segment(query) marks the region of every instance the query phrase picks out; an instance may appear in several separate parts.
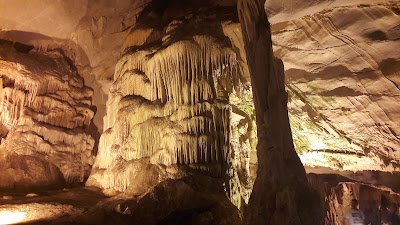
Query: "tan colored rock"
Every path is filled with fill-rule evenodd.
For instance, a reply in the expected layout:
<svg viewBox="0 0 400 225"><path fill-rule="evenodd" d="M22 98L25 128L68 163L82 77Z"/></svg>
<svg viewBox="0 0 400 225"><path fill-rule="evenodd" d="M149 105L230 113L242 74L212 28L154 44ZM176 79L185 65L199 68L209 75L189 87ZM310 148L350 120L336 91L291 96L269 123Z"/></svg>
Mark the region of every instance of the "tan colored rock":
<svg viewBox="0 0 400 225"><path fill-rule="evenodd" d="M271 21L277 21L272 27L275 54L284 61L290 97L289 109L292 128L296 148L304 164L313 167L323 166L341 170L365 170L398 171L400 155L399 122L400 109L399 100L400 93L398 80L400 52L396 50L400 47L398 25L400 21L398 14L399 2L369 1L361 3L357 1L335 1L323 10L324 1L314 2L312 6L304 5L305 1L299 1L299 7L287 8L282 9L288 14L304 15L297 18L287 20L279 13L271 17ZM273 1L269 1L269 7L275 7Z"/></svg>
<svg viewBox="0 0 400 225"><path fill-rule="evenodd" d="M132 30L126 41L127 49L117 64L107 104L107 114L104 120L104 131L100 139L99 151L87 185L99 187L111 194L125 192L140 195L150 190L159 183L167 179L177 179L188 174L192 169L194 174L205 173L219 177L232 201L239 207L244 200L248 200L255 174L250 169L250 156L255 147L255 127L253 123L254 111L250 86L246 80L245 67L244 63L233 50L240 42L230 42L229 38L235 35L234 31L239 25L234 26L231 20L235 18L235 12L229 11L222 18L215 9L211 8L209 12L204 9L197 10L196 19L190 14L182 19L173 17L166 19L164 28L148 26L154 18L149 16ZM145 182L142 176L150 176L142 171L144 166L155 172ZM211 31L204 32L205 27ZM242 99L242 94L248 96Z"/></svg>
<svg viewBox="0 0 400 225"><path fill-rule="evenodd" d="M55 185L61 185L65 182L72 183L82 182L87 177L90 170L94 140L89 133L88 129L94 114L91 108L91 100L92 90L85 86L82 79L63 55L58 52L44 52L33 50L22 52L17 46L4 41L0 45L0 65L1 85L0 118L3 136L0 146L1 158L0 189L27 189Z"/></svg>
<svg viewBox="0 0 400 225"><path fill-rule="evenodd" d="M398 170L398 150L397 97L399 55L397 50L398 46L398 5L397 1L381 0L332 0L305 1L301 0L272 0L266 2L265 7L270 16L276 54L283 59L287 76L289 80L290 108L291 120L296 148L299 153L316 149L317 153L305 154L301 157L305 165L314 166L325 164L335 169L354 170L368 168L387 171ZM0 38L30 44L40 49L54 49L61 48L76 64L87 85L93 88L93 102L97 108L94 121L99 130L104 130L102 118L105 114L109 88L112 84L115 65L120 57L121 52L129 46L134 46L168 37L163 30L146 27L132 29L143 9L147 7L150 1L124 0L111 3L107 1L74 1L66 3L62 1L14 1L12 5L6 0L0 2ZM235 23L222 24L224 31L244 62L240 31ZM170 10L165 12L164 18L184 16L186 6L174 3ZM235 5L235 0L215 1L193 1L189 3L199 8L205 5ZM165 30L168 32L177 25L171 22ZM250 81L245 70L243 80ZM152 12L151 16L157 16L157 12Z"/></svg>
<svg viewBox="0 0 400 225"><path fill-rule="evenodd" d="M15 41L34 46L39 49L49 50L62 49L68 57L72 59L77 67L79 72L85 79L85 84L94 89L93 101L98 109L94 121L97 127L102 130L102 119L104 115L108 89L103 87L110 85L109 81L112 77L114 68L122 50L121 48L130 28L135 22L140 11L147 6L149 0L125 0L113 2L106 0L87 0L59 1L44 0L24 1L18 0L11 3L6 0L0 0L0 39Z"/></svg>

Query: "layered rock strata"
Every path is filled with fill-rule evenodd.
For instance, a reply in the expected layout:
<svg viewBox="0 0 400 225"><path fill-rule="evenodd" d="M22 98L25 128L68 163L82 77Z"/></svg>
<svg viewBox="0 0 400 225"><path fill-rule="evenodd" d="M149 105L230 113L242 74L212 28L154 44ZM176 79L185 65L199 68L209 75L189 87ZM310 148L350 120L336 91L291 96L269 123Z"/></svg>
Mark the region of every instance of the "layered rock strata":
<svg viewBox="0 0 400 225"><path fill-rule="evenodd" d="M1 133L2 137L0 147L0 189L25 189L70 183L76 183L83 182L87 177L94 160L92 151L95 142L89 133L89 128L94 114L91 103L92 90L85 86L83 80L77 73L70 61L57 51L49 52L36 51L30 47L2 41L0 45L0 112Z"/></svg>
<svg viewBox="0 0 400 225"><path fill-rule="evenodd" d="M275 54L284 61L290 98L289 109L295 144L304 164L310 166L324 166L339 170L349 170L353 171L364 170L399 171L400 138L399 134L400 92L399 88L400 54L398 50L400 46L400 21L399 10L400 5L398 1L335 1L327 5L324 1L307 4L302 1L297 1L299 6L290 8L287 4L282 12L270 17L274 23L272 27ZM279 8L273 0L266 4L271 11L275 11Z"/></svg>

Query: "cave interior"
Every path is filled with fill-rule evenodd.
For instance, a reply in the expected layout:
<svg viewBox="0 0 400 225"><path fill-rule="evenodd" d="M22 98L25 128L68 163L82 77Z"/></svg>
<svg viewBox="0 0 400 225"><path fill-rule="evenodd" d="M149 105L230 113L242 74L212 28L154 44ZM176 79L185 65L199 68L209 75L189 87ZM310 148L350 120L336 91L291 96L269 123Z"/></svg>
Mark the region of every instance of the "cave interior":
<svg viewBox="0 0 400 225"><path fill-rule="evenodd" d="M400 1L379 0L128 0L12 1L0 0L0 224L69 224L102 225L106 224L169 225L347 225L346 221L354 210L354 198L365 225L397 224L392 218L399 218L400 184Z"/></svg>

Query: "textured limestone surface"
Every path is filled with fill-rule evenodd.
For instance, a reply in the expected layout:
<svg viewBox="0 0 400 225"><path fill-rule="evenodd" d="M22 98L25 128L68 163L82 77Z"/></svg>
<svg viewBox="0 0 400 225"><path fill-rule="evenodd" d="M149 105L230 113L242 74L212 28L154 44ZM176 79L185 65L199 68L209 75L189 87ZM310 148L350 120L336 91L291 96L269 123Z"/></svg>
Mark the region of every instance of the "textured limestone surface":
<svg viewBox="0 0 400 225"><path fill-rule="evenodd" d="M253 90L257 129L258 142L257 149L258 168L253 190L249 202L248 210L246 212L245 223L254 225L271 224L279 225L290 224L316 225L321 224L323 212L318 196L308 183L305 170L294 148L287 107L288 97L285 87L284 67L282 61L276 58L273 53L271 31L269 22L263 8L263 1L240 0L237 5L248 66Z"/></svg>
<svg viewBox="0 0 400 225"><path fill-rule="evenodd" d="M173 180L166 181L160 184L149 193L143 196L130 196L126 198L117 197L109 198L101 194L100 190L89 188L77 188L48 191L42 191L38 194L24 195L20 193L0 193L0 223L5 224L35 224L64 225L68 224L117 225L154 225L158 224L167 225L187 224L200 225L204 224L237 225L242 224L242 219L239 211L226 197L219 194L221 187L218 182L212 182L213 178L199 176L195 179ZM209 191L204 191L204 186L198 184L203 182L207 183Z"/></svg>
<svg viewBox="0 0 400 225"><path fill-rule="evenodd" d="M104 130L100 138L99 149L93 169L87 185L103 188L109 195L127 191L140 196L166 179L177 179L190 174L203 173L220 178L229 197L236 206L241 207L242 201L248 201L255 175L254 164L256 137L251 91L245 64L240 53L234 51L241 43L241 39L236 37L239 27L234 8L198 8L190 7L184 12L172 5L165 9L163 16L154 18L154 12L152 8L140 15L139 21L129 34L124 44L125 50L116 66L107 104L107 113L104 119Z"/></svg>
<svg viewBox="0 0 400 225"><path fill-rule="evenodd" d="M83 80L77 73L70 61L57 51L45 52L38 51L28 46L2 41L0 45L0 118L1 129L0 160L0 189L23 189L69 183L82 183L87 176L94 161L92 152L95 141L89 134L89 130L94 113L91 108L91 96L93 91L84 85Z"/></svg>
<svg viewBox="0 0 400 225"><path fill-rule="evenodd" d="M93 101L98 110L93 121L101 132L103 128L102 120L106 110L105 105L114 72L114 68L124 48L123 43L130 30L137 20L140 12L153 1L158 6L155 14L169 3L177 5L180 1L138 0L120 0L116 1L104 0L73 0L69 1L57 0L35 0L31 1L21 0L16 0L11 3L7 0L0 0L0 39L16 41L43 49L53 49L62 48L69 57L74 60L79 72L85 79L85 84L94 89ZM224 6L235 4L235 0L190 0L196 5L220 5Z"/></svg>
<svg viewBox="0 0 400 225"><path fill-rule="evenodd" d="M284 4L280 9L274 1L267 1L266 7L271 13L274 53L284 61L287 81L287 88L290 95L289 108L292 129L294 136L294 142L304 165L313 166L323 166L341 170L369 170L398 171L400 155L400 125L399 121L400 107L399 73L400 69L400 18L399 14L400 6L399 1L316 1L307 5L302 1L297 1L296 5Z"/></svg>
<svg viewBox="0 0 400 225"><path fill-rule="evenodd" d="M74 0L70 1L54 0L36 0L32 1L18 0L12 2L0 0L0 39L15 41L35 46L37 48L47 50L62 48L67 56L73 60L79 72L85 79L85 83L94 90L93 101L97 108L94 122L101 132L102 126L102 118L105 112L105 104L108 92L108 81L112 78L114 67L121 53L121 47L125 37L129 33L129 29L136 21L138 13L148 4L149 0L124 0L120 1L96 0Z"/></svg>

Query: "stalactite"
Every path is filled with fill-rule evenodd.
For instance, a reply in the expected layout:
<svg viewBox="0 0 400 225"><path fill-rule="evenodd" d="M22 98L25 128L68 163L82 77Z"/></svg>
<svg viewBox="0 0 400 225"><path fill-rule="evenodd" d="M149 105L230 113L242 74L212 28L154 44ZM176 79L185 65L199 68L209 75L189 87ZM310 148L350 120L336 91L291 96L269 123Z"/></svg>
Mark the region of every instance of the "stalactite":
<svg viewBox="0 0 400 225"><path fill-rule="evenodd" d="M219 99L217 95L217 79L225 73L235 70L238 65L235 53L229 48L217 44L216 40L207 36L194 36L192 40L184 40L176 42L167 47L157 51L149 50L142 50L126 53L119 61L116 66L113 85L110 89L111 93L107 105L107 115L105 119L105 131L101 137L99 147L99 152L94 165L94 170L99 169L104 176L100 177L94 173L91 177L104 188L112 188L118 191L125 191L130 185L131 172L124 172L113 175L111 169L117 162L121 163L121 159L128 162L148 157L152 163L169 166L174 164L185 165L196 165L227 164L229 152L229 107L226 99Z"/></svg>

